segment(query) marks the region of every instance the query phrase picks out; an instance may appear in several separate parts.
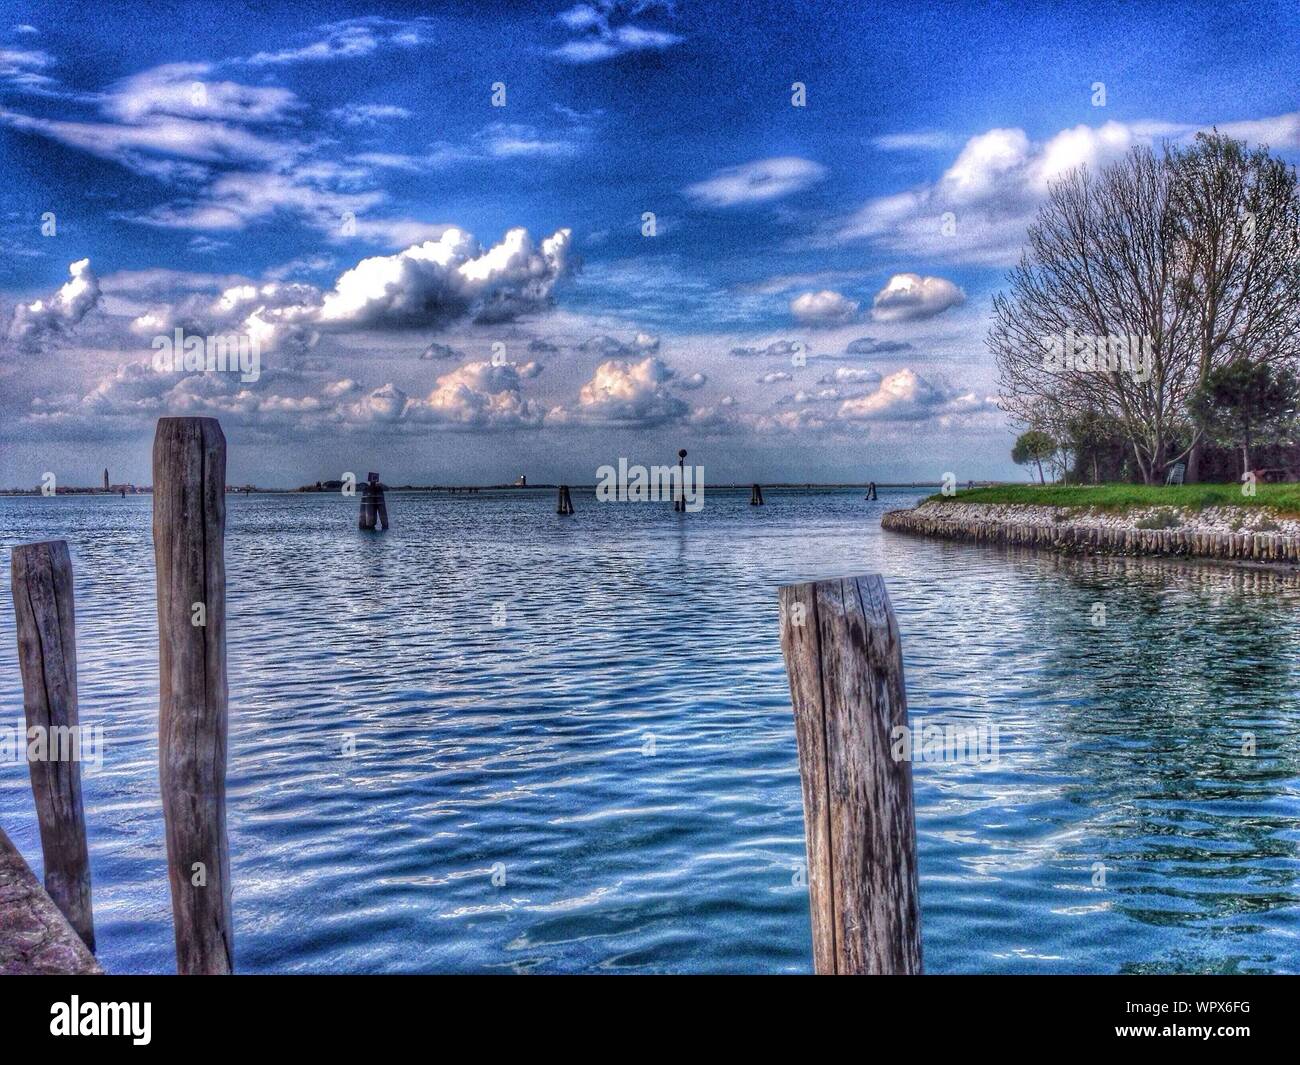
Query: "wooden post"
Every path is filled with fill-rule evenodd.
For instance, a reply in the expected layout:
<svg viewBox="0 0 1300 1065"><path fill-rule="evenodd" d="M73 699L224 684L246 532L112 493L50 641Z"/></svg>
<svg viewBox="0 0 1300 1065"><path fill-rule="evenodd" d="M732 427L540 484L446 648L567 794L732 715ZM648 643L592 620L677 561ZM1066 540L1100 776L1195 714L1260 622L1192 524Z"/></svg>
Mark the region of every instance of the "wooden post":
<svg viewBox="0 0 1300 1065"><path fill-rule="evenodd" d="M11 560L13 601L15 606L19 664L23 687L26 725L45 737L45 759L28 761L42 845L46 891L91 952L95 949L89 860L80 773L81 736L79 726L73 578L67 543L60 540L15 546Z"/></svg>
<svg viewBox="0 0 1300 1065"><path fill-rule="evenodd" d="M752 484L750 506L760 506L764 504L761 486L758 484Z"/></svg>
<svg viewBox="0 0 1300 1065"><path fill-rule="evenodd" d="M359 521L359 528L365 530L374 530L378 524L379 531L385 531L390 527L384 494L384 487L380 482L378 473L370 472L361 497Z"/></svg>
<svg viewBox="0 0 1300 1065"><path fill-rule="evenodd" d="M565 485L560 485L558 491L557 510L557 514L562 515L571 515L575 513L571 499L569 486Z"/></svg>
<svg viewBox="0 0 1300 1065"><path fill-rule="evenodd" d="M225 630L224 501L226 444L216 418L160 418L153 448L153 531L156 561L160 672L160 778L166 830L178 971L183 974L225 974L233 971L230 873L225 815L225 786L228 721Z"/></svg>
<svg viewBox="0 0 1300 1065"><path fill-rule="evenodd" d="M780 590L782 645L791 689L803 789L815 971L820 974L918 974L922 967L911 766L909 760L893 758L890 747L908 723L899 634L882 578L874 575L784 586Z"/></svg>

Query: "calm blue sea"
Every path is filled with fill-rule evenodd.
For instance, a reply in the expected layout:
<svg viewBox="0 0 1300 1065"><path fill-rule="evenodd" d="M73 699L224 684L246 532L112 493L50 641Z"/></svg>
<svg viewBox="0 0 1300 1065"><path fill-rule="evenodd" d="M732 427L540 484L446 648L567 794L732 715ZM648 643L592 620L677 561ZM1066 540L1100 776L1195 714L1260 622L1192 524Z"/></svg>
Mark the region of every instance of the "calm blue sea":
<svg viewBox="0 0 1300 1065"><path fill-rule="evenodd" d="M1295 972L1300 969L1300 579L1150 562L1082 562L882 534L879 515L921 493L767 492L766 507L750 508L747 493L710 492L703 512L681 516L662 503L602 504L575 492L576 517L557 518L549 491L450 497L390 494L393 529L383 536L356 531L356 501L330 494L230 497L227 543L231 712L229 817L238 969L247 972L807 972L811 962L797 755L779 642L776 588L783 582L876 571L885 575L899 617L913 719L998 727L997 762L918 762L915 777L926 969L939 973ZM22 724L6 549L21 541L67 538L75 567L82 722L105 729L105 766L85 781L100 958L111 972L169 972L173 950L157 772L157 660L149 497L0 498L0 725ZM39 872L40 852L26 766L0 765L0 822Z"/></svg>

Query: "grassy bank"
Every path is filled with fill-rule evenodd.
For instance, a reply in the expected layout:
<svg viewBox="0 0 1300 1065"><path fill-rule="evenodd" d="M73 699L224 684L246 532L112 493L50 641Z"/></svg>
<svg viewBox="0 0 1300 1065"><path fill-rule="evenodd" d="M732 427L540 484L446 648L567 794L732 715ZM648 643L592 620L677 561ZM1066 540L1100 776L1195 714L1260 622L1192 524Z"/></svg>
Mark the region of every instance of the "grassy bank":
<svg viewBox="0 0 1300 1065"><path fill-rule="evenodd" d="M951 498L938 494L929 497L929 501L974 504L1023 504L1072 508L1093 508L1121 513L1131 509L1159 506L1199 510L1209 507L1270 507L1283 516L1300 516L1300 484L1257 485L1255 496L1243 496L1241 484L1201 484L1165 487L1124 484L1109 484L1097 486L1048 486L1014 485L960 490Z"/></svg>

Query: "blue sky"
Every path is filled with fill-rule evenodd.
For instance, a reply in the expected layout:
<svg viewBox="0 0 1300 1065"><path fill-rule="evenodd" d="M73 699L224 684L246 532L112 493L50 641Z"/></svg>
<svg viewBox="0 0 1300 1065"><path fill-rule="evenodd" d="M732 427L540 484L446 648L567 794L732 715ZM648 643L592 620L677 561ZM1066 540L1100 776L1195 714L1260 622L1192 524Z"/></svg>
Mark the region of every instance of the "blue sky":
<svg viewBox="0 0 1300 1065"><path fill-rule="evenodd" d="M996 380L983 344L989 306L1048 182L1075 164L1101 165L1136 144L1183 140L1213 124L1295 159L1300 149L1296 5L1026 5L614 4L316 5L267 11L212 2L79 12L71 4L0 7L0 311L7 325L0 362L0 485L33 484L51 467L65 483L91 482L106 462L124 479L146 481L153 420L165 413L217 414L231 439L231 479L286 485L376 467L390 480L484 482L515 476L585 483L620 456L649 463L688 445L714 481L1017 477L1007 455L1014 433L996 407ZM155 337L190 334L256 337L261 371L255 382L228 373L160 374L151 365Z"/></svg>

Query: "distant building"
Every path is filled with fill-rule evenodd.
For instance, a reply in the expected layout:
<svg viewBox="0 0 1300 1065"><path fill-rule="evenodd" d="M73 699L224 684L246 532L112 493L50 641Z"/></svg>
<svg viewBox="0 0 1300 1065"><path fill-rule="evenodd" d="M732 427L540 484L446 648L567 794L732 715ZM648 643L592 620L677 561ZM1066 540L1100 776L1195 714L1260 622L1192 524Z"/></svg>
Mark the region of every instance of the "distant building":
<svg viewBox="0 0 1300 1065"><path fill-rule="evenodd" d="M110 485L109 472L107 468L105 468L103 474L103 487L106 492L110 490Z"/></svg>
<svg viewBox="0 0 1300 1065"><path fill-rule="evenodd" d="M527 487L527 479L525 474L520 474L513 483L517 487Z"/></svg>

